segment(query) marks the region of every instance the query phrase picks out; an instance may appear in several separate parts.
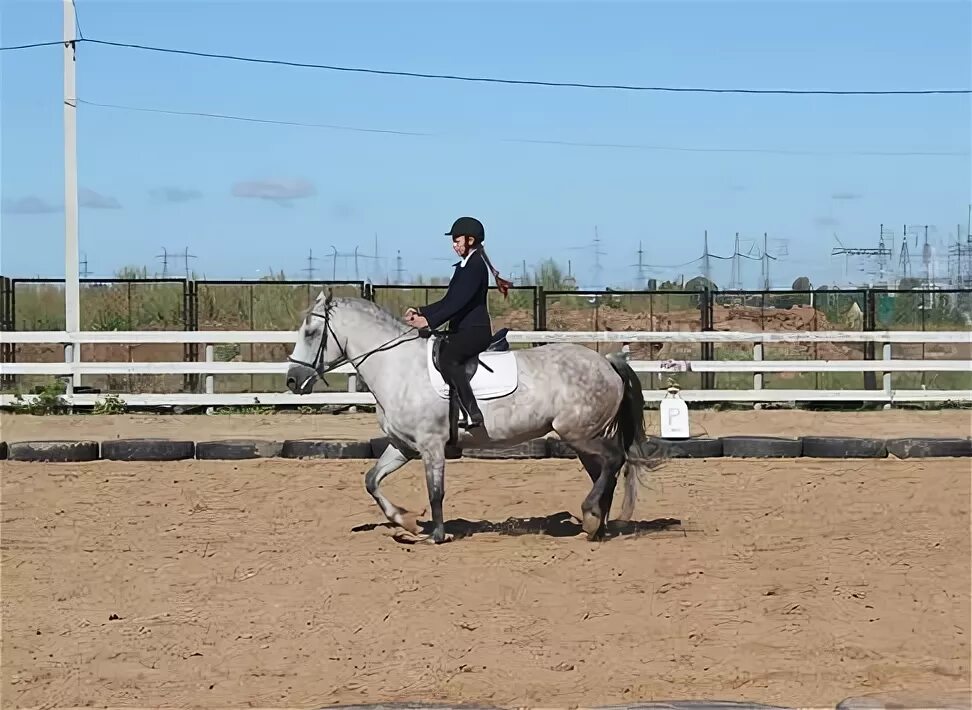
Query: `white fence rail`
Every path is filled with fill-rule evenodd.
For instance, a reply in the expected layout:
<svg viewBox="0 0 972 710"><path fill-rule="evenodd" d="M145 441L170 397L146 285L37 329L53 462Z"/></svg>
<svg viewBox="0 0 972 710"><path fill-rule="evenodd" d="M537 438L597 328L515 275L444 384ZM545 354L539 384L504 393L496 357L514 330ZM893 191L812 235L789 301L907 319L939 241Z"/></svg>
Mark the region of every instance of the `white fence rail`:
<svg viewBox="0 0 972 710"><path fill-rule="evenodd" d="M753 361L631 361L634 371L641 373L709 372L752 374L754 386L749 390L728 389L682 390L681 395L686 401L711 402L863 401L887 403L951 401L972 402L972 390L893 390L892 372L972 372L972 359L892 359L892 347L901 344L970 345L972 332L905 331L677 332L624 331L588 332L511 331L508 337L509 342L537 344L557 342L600 343L752 343ZM217 362L214 358L214 344L294 343L296 331L121 331L90 332L40 331L36 332L0 332L0 344L62 344L66 350L64 363L3 363L0 368L3 375L68 376L72 379L65 400L73 406L93 406L103 395L73 393L84 375L165 375L196 374L206 376L204 393L118 394L129 406L321 405L374 404L372 394L358 391L352 368L346 365L334 372L349 374L349 392L326 392L301 396L288 393L215 393L214 376L284 374L288 365L280 362ZM206 362L83 362L80 358L81 344L187 344L206 344ZM763 373L883 372L883 388L870 390L788 390L763 388ZM873 343L882 345L881 360L763 360L764 344L799 343ZM646 401L656 401L665 396L663 389L644 390ZM11 406L15 397L0 394L0 406Z"/></svg>

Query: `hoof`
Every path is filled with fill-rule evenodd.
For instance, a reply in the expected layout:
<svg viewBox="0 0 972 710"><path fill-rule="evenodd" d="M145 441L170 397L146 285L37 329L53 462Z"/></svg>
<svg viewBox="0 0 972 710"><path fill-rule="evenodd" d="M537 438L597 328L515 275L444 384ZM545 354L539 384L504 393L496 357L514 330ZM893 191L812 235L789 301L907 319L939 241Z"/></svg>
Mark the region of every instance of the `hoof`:
<svg viewBox="0 0 972 710"><path fill-rule="evenodd" d="M392 522L410 533L417 535L421 534L422 529L417 520L426 514L425 510L419 513L415 513L404 509L399 509L398 513L394 517Z"/></svg>
<svg viewBox="0 0 972 710"><path fill-rule="evenodd" d="M452 534L448 534L444 535L442 540L436 541L432 535L426 534L415 534L407 532L400 532L393 536L396 542L412 545L417 544L441 544L450 542L454 539Z"/></svg>
<svg viewBox="0 0 972 710"><path fill-rule="evenodd" d="M601 528L601 521L600 517L593 514L593 512L585 512L583 515L582 528L587 534L589 539L593 539L594 536L597 535Z"/></svg>

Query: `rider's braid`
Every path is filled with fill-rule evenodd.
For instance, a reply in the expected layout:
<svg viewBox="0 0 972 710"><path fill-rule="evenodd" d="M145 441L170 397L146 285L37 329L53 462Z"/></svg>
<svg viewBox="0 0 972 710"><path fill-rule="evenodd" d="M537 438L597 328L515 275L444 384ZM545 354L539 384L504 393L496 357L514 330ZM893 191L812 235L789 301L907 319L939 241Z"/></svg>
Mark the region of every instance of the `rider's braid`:
<svg viewBox="0 0 972 710"><path fill-rule="evenodd" d="M494 277L497 288L504 297L504 298L508 298L508 292L513 283L501 277L497 269L492 264L483 246L479 244L478 248L481 253L485 263Z"/></svg>

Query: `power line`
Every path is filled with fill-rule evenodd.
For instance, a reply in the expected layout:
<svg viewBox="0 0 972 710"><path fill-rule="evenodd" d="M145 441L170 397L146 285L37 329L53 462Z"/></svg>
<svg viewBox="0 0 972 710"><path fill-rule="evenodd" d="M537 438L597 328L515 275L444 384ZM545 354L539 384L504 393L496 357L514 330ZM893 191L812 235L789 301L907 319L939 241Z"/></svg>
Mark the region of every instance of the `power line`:
<svg viewBox="0 0 972 710"><path fill-rule="evenodd" d="M84 36L81 27L79 13L76 0L72 0L72 6L74 11L75 21L75 25L77 32L78 37L83 40Z"/></svg>
<svg viewBox="0 0 972 710"><path fill-rule="evenodd" d="M972 89L857 90L811 89L762 89L740 88L686 87L577 82L571 81L561 82L526 79L517 79L437 73L429 73L324 64L197 51L88 38L80 38L75 42L125 49L133 49L151 52L248 63L384 76L510 85L645 92L732 94L769 95L803 95L876 96L901 95L972 94ZM25 49L40 44L0 49Z"/></svg>
<svg viewBox="0 0 972 710"><path fill-rule="evenodd" d="M19 45L5 46L0 47L0 51L13 51L29 49L41 47L58 46L63 46L65 41L49 41L47 42L42 42Z"/></svg>
<svg viewBox="0 0 972 710"><path fill-rule="evenodd" d="M816 151L793 149L703 147L608 143L522 138L497 138L498 142L589 148L700 153L730 153L804 156L859 156L882 157L968 157L970 152L954 151ZM369 128L344 125L269 119L230 114L195 111L182 111L120 104L96 102L78 98L78 104L107 109L246 122L275 125L416 137L470 138L461 134L448 134L420 131Z"/></svg>

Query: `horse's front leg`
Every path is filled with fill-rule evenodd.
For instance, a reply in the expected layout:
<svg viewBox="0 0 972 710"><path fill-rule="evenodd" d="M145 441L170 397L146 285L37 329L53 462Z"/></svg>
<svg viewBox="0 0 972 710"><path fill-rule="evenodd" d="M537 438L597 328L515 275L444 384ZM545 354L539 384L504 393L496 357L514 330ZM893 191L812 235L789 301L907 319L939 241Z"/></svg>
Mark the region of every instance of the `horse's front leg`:
<svg viewBox="0 0 972 710"><path fill-rule="evenodd" d="M404 453L390 442L377 462L367 473L365 479L365 485L368 492L375 500L388 520L393 523L414 534L418 534L422 531L417 520L423 513L413 513L391 502L380 490L380 485L387 476L403 467L412 458Z"/></svg>
<svg viewBox="0 0 972 710"><path fill-rule="evenodd" d="M426 450L421 454L426 470L426 479L431 512L433 520L433 528L431 539L436 544L451 541L453 536L445 534L443 511L445 470L445 461L444 448L440 446L430 450Z"/></svg>

